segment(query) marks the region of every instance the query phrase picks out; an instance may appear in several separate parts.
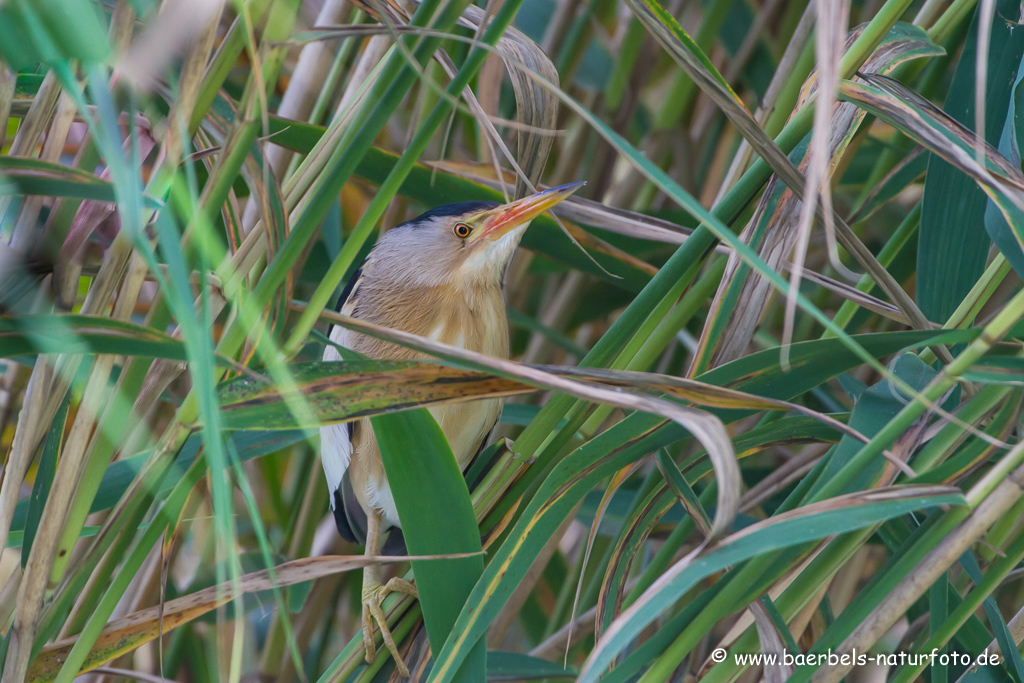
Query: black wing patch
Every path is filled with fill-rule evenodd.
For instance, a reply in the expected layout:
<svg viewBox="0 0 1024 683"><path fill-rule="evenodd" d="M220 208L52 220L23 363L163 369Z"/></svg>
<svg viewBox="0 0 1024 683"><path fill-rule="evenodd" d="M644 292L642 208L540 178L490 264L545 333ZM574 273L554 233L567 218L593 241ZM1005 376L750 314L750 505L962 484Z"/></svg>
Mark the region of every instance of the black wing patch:
<svg viewBox="0 0 1024 683"><path fill-rule="evenodd" d="M340 314L342 309L362 275L366 259L364 259L348 281L341 294L334 311ZM327 334L329 340L335 326L333 323L328 327Z"/></svg>
<svg viewBox="0 0 1024 683"><path fill-rule="evenodd" d="M341 487L334 492L334 516L336 527L340 536L347 541L361 545L366 544L367 517L365 512L359 504L352 487L348 472L343 477ZM382 547L382 553L389 555L406 555L406 548L403 534L400 528L391 528L387 539Z"/></svg>

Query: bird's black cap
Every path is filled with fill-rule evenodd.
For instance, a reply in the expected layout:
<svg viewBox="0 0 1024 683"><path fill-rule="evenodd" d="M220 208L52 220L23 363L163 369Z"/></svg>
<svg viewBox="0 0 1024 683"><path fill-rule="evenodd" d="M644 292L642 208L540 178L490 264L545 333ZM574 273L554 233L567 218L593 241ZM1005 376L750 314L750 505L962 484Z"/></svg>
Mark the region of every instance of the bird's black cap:
<svg viewBox="0 0 1024 683"><path fill-rule="evenodd" d="M406 225L414 225L432 218L463 215L468 213L496 208L500 204L490 201L468 201L442 205L428 211L407 222Z"/></svg>

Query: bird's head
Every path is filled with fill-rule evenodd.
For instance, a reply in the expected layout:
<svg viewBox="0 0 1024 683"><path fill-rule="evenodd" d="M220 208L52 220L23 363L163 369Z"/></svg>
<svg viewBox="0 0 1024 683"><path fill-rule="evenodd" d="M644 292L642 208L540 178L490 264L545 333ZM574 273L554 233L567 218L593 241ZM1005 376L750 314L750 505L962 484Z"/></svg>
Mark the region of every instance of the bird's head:
<svg viewBox="0 0 1024 683"><path fill-rule="evenodd" d="M494 202L468 202L443 205L406 222L385 234L375 249L375 257L389 262L391 267L403 267L403 277L409 284L426 285L499 281L523 234L533 219L565 199L585 184L578 182L548 189L510 203L500 205Z"/></svg>

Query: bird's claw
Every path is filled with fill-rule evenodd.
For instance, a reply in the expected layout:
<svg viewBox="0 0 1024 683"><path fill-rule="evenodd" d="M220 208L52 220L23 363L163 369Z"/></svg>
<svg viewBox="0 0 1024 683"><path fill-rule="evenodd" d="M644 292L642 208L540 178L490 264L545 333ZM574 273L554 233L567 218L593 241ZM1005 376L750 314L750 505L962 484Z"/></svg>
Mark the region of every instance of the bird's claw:
<svg viewBox="0 0 1024 683"><path fill-rule="evenodd" d="M403 659L393 638L381 605L389 593L398 592L417 598L418 593L414 585L405 579L394 577L384 585L364 586L362 594L362 613L364 649L366 662L371 664L375 661L376 653L376 648L374 636L374 621L380 630L384 644L394 659L398 671L402 677L409 677L410 673Z"/></svg>

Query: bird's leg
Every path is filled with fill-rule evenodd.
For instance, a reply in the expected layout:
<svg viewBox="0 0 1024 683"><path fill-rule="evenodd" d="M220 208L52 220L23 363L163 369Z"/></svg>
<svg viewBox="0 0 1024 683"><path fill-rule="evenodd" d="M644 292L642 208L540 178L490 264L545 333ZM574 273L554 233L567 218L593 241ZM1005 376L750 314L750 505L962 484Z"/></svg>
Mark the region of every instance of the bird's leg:
<svg viewBox="0 0 1024 683"><path fill-rule="evenodd" d="M385 645L394 658L399 673L405 677L409 677L409 671L402 658L394 641L381 606L383 600L390 592L398 592L418 597L416 589L410 582L397 577L393 578L384 586L381 582L381 565L370 565L364 568L362 594L362 617L365 658L368 663L374 663L376 651L374 639L374 621L379 628ZM368 515L366 547L365 554L370 556L379 555L381 546L381 514L371 510Z"/></svg>

